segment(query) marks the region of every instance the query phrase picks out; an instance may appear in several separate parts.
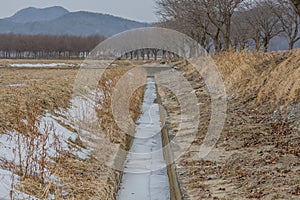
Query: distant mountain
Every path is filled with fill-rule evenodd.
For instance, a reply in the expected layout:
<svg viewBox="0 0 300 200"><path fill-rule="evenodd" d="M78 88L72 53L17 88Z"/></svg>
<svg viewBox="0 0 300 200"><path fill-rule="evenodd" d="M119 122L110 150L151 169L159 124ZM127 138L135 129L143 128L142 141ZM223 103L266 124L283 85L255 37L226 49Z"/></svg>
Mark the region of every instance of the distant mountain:
<svg viewBox="0 0 300 200"><path fill-rule="evenodd" d="M56 19L65 15L69 13L69 11L62 7L56 6L52 7L46 8L35 8L31 7L23 9L19 11L14 15L11 17L7 18L7 20L17 23L27 23L43 21L50 21Z"/></svg>
<svg viewBox="0 0 300 200"><path fill-rule="evenodd" d="M78 35L82 36L98 34L108 37L121 32L132 29L137 28L146 27L150 26L150 24L138 22L110 15L87 12L79 11L81 12L71 12L61 7L52 7L50 8L39 9L35 8L27 8L22 10L18 12L13 16L5 19L0 19L0 33L32 34L66 35Z"/></svg>

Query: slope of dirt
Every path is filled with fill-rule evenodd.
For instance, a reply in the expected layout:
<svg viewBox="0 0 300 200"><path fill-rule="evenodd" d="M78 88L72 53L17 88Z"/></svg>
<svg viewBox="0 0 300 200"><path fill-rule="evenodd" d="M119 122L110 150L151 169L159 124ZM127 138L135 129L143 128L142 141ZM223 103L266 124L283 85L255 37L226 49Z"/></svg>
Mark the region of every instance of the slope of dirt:
<svg viewBox="0 0 300 200"><path fill-rule="evenodd" d="M299 103L300 97L300 93L299 89L300 81L299 77L300 73L299 63L300 61L300 50L291 51L255 54L249 53L225 53L217 55L213 57L218 68L223 76L229 96L241 99L242 98L253 97L256 101L252 102L261 105L267 102L271 106L277 106L290 105L295 103Z"/></svg>
<svg viewBox="0 0 300 200"><path fill-rule="evenodd" d="M300 50L262 54L240 53L224 53L212 56L224 80L228 96L228 109L226 122L220 138L214 150L204 159L198 159L198 150L205 136L210 119L210 96L206 89L203 81L191 66L181 63L178 68L189 81L193 87L198 98L201 118L198 136L188 151L176 161L177 170L184 195L186 199L300 199L300 137L299 128L300 112L299 108L300 104ZM163 103L169 114L167 125L171 136L176 134L180 117L180 107L173 93L160 87L159 93Z"/></svg>

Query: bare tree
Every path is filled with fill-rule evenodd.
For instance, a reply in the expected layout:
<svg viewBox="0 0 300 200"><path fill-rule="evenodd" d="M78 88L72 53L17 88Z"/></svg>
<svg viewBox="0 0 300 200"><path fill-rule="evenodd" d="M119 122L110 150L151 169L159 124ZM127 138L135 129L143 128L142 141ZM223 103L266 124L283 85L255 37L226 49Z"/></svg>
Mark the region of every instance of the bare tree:
<svg viewBox="0 0 300 200"><path fill-rule="evenodd" d="M300 14L300 0L290 0L294 6L295 9L299 16Z"/></svg>
<svg viewBox="0 0 300 200"><path fill-rule="evenodd" d="M225 50L229 50L231 45L231 33L232 17L234 13L238 7L244 0L213 0L215 1L207 0L157 0L158 10L157 14L162 17L163 20L177 22L175 27L186 33L198 41L200 44L209 48L211 41L207 38L211 38L213 40L215 51Z"/></svg>
<svg viewBox="0 0 300 200"><path fill-rule="evenodd" d="M210 24L205 12L201 3L202 0L193 0L189 1L179 0L160 0L156 2L157 4L157 14L162 18L162 22L156 25L160 26L173 29L179 31L188 35L200 43L203 47L209 51L211 46L211 42L210 38L207 34Z"/></svg>
<svg viewBox="0 0 300 200"><path fill-rule="evenodd" d="M257 5L252 3L246 2L245 1L242 8L240 8L238 14L237 12L236 20L234 20L234 27L237 26L235 29L242 35L238 37L248 37L242 34L247 34L249 39L254 42L254 44L256 52L260 51L260 50L263 45L263 40L261 31L261 27L259 23L257 23L257 13L256 9ZM244 26L246 25L247 27L247 31L241 31L239 26ZM242 21L246 20L245 21L245 22Z"/></svg>
<svg viewBox="0 0 300 200"><path fill-rule="evenodd" d="M251 3L251 5L248 4L248 6L245 11L247 16L249 25L251 26L251 31L252 31L251 35L256 44L256 50L259 51L262 45L264 49L264 52L267 52L269 48L270 41L276 36L277 36L284 31L283 30L280 21L276 15L274 13L274 9L277 9L276 4L275 6L276 3L272 1L261 1L257 0L255 3Z"/></svg>
<svg viewBox="0 0 300 200"><path fill-rule="evenodd" d="M224 50L228 50L230 49L231 37L231 33L232 17L234 13L238 7L243 1L244 0L217 0L213 1L209 0L204 0L203 3L206 8L206 13L208 17L212 24L216 27L217 31L219 31L222 33L224 40Z"/></svg>
<svg viewBox="0 0 300 200"><path fill-rule="evenodd" d="M228 50L232 47L242 50L255 44L256 51L260 51L263 47L264 52L268 51L270 42L273 38L283 33L289 40L289 48L292 49L296 42L300 40L299 35L299 18L293 10L292 4L288 2L290 0L253 0L251 1L241 0L157 0L158 9L157 14L163 19L160 25L180 31L190 36L201 44L205 49L210 49L212 42L216 52L223 50Z"/></svg>
<svg viewBox="0 0 300 200"><path fill-rule="evenodd" d="M234 14L232 21L232 32L231 36L232 44L236 50L240 49L240 51L244 51L246 49L250 46L251 46L251 37L254 37L250 34L253 33L250 26L249 25L247 17L244 12L239 11Z"/></svg>
<svg viewBox="0 0 300 200"><path fill-rule="evenodd" d="M278 3L276 4L277 8L272 8L272 9L277 17L280 21L281 25L282 26L284 35L288 38L289 42L289 48L290 50L294 48L295 43L300 40L299 30L300 22L300 18L298 14L295 11L292 5L289 0L274 0L272 1ZM269 5L274 6L274 3L269 3Z"/></svg>

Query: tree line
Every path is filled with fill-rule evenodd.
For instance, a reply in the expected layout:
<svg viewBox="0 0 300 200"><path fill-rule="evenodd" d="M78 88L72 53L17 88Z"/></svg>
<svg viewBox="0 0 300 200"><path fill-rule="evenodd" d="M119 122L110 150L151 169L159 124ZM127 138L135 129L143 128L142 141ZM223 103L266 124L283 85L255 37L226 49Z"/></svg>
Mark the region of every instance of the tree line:
<svg viewBox="0 0 300 200"><path fill-rule="evenodd" d="M270 41L275 37L280 35L286 37L289 42L289 49L293 49L296 42L300 40L299 30L300 18L295 9L294 5L288 0L253 0L251 1L245 0L162 0L157 0L157 15L161 18L161 22L156 25L160 26L175 29L188 35L198 42L209 52L213 51L217 52L222 51L227 51L233 49L242 51L251 49L257 51L263 51L267 52L269 49Z"/></svg>
<svg viewBox="0 0 300 200"><path fill-rule="evenodd" d="M0 58L5 59L81 59L86 58L95 47L100 43L105 40L105 37L97 35L87 36L85 37L77 36L33 35L9 34L0 34ZM143 49L138 49L125 53L120 57L124 59L148 60L152 59L156 60L160 58L163 59L177 58L177 55L169 51L150 48Z"/></svg>
<svg viewBox="0 0 300 200"><path fill-rule="evenodd" d="M86 57L92 49L94 49L99 43L105 39L103 36L97 35L89 36L85 37L77 36L64 36L42 35L30 35L8 34L0 34L0 58L7 58L5 59L14 58L25 58L36 59L40 58L47 59L78 59Z"/></svg>
<svg viewBox="0 0 300 200"><path fill-rule="evenodd" d="M127 52L120 58L123 58L133 60L133 59L140 60L149 60L151 59L156 60L160 59L164 60L169 59L178 59L179 57L179 55L174 52L172 52L162 49L146 48L144 49L137 49L133 51Z"/></svg>

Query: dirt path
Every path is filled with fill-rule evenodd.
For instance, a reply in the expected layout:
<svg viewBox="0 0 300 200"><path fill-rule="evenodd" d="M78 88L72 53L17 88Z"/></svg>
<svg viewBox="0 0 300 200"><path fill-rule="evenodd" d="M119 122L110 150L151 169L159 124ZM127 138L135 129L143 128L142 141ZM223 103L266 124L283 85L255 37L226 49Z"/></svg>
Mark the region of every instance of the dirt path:
<svg viewBox="0 0 300 200"><path fill-rule="evenodd" d="M125 162L125 166L124 173L119 192L118 197L119 200L161 200L170 199L170 192L167 171L162 149L161 128L159 109L158 104L154 103L157 97L154 78L148 78L142 110L143 113L137 123L135 138L130 151Z"/></svg>

